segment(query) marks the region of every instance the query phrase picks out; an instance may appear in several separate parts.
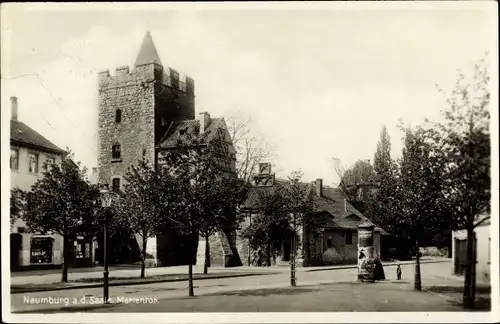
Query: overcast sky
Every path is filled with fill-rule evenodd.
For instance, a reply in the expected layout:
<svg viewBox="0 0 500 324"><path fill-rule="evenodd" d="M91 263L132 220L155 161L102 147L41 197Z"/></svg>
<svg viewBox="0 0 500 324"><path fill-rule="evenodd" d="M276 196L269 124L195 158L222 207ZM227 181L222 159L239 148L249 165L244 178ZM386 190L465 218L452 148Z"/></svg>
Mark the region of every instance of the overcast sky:
<svg viewBox="0 0 500 324"><path fill-rule="evenodd" d="M274 164L282 177L298 167L304 171L306 181L321 177L327 185L338 181L330 161L335 155L348 165L359 159L372 159L381 128L385 123L392 138L393 156L399 156L401 149L400 135L396 126L399 118L412 125L418 124L425 117L434 118L443 106L443 99L434 86L439 84L448 89L452 86L458 68L468 69L488 51L494 51L496 8L488 7L454 6L454 10L427 6L421 11L415 5L392 7L389 2L366 11L366 4L351 5L348 10L332 5L330 10L309 9L295 10L275 5L273 10L208 7L196 4L197 11L184 6L168 10L165 5L158 4L140 8L121 3L105 10L94 5L64 6L51 4L51 10L25 5L2 5L2 107L9 107L9 96L19 97L19 118L61 147L69 146L88 168L96 166L97 124L97 71L128 64L132 67L146 30L150 30L163 64L193 77L195 81L197 112L207 111L213 116L229 116L241 111L252 117L254 130L276 145ZM2 124L9 119L2 108Z"/></svg>

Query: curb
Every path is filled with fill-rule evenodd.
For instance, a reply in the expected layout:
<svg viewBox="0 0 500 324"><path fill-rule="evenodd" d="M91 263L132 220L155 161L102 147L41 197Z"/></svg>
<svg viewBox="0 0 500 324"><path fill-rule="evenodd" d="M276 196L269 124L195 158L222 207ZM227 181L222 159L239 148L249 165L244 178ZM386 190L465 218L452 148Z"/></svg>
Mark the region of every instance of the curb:
<svg viewBox="0 0 500 324"><path fill-rule="evenodd" d="M98 288L103 287L103 283L92 283L90 284L78 284L71 286L54 287L26 288L18 287L20 288L11 288L10 294L14 294L29 293L51 291L70 290L75 289ZM137 285L158 283L175 282L188 281L188 278L175 278L171 279L165 278L167 279L148 280L144 281L130 282L119 282L109 283L109 287L116 286L124 286ZM235 274L223 276L215 276L209 277L193 278L193 281L201 280L216 279L220 279L241 277L256 276L264 275L269 274L267 273L244 273L242 274ZM270 274L277 274L275 273L269 273Z"/></svg>
<svg viewBox="0 0 500 324"><path fill-rule="evenodd" d="M348 265L346 266L340 266L328 268L315 269L311 269L305 270L305 272L326 271L336 270L351 269L355 269L359 266L355 265ZM399 264L402 265L413 264L416 262L412 261L402 261L400 262L394 262L382 264L383 267L391 266L395 266ZM451 261L447 259L443 259L441 260L424 260L420 261L420 264L431 263L440 263L447 262Z"/></svg>

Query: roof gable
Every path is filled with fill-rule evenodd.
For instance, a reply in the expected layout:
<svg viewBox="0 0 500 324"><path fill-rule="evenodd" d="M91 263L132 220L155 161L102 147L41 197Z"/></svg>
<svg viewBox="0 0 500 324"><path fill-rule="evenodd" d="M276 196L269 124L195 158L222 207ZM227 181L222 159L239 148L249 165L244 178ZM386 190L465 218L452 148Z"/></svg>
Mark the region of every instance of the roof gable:
<svg viewBox="0 0 500 324"><path fill-rule="evenodd" d="M54 144L44 137L39 133L24 123L19 121L11 120L11 143L21 146L27 147L31 147L50 152L57 154L63 154L65 150L63 150Z"/></svg>
<svg viewBox="0 0 500 324"><path fill-rule="evenodd" d="M200 132L200 121L196 119L172 122L159 144L158 147L164 149L175 148L180 143L188 145L195 139L199 140L200 143L207 144L216 138L217 138L218 132L221 128L224 132L228 132L223 118L210 118L210 122L202 135Z"/></svg>

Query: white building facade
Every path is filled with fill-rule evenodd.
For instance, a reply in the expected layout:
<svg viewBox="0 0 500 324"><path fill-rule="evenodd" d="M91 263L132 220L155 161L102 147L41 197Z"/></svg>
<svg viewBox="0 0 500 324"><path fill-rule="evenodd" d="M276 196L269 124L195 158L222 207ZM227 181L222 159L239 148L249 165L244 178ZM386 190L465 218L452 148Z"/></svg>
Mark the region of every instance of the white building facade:
<svg viewBox="0 0 500 324"><path fill-rule="evenodd" d="M43 167L45 163L50 164L60 164L64 151L46 139L41 135L27 125L18 120L18 102L16 97L11 97L11 127L10 150L11 189L17 188L25 191L29 191L35 182L43 176ZM11 249L11 269L15 270L19 268L34 265L58 265L63 263L63 240L61 236L56 234L50 235L45 235L33 233L29 233L25 223L22 219L17 218L11 227L10 243Z"/></svg>
<svg viewBox="0 0 500 324"><path fill-rule="evenodd" d="M475 232L476 240L475 244L476 250L476 281L486 283L490 282L491 250L491 233L490 229L491 225L489 221L485 221L485 222L476 227ZM452 233L452 271L453 275L459 275L457 276L465 275L467 244L467 230L459 230Z"/></svg>

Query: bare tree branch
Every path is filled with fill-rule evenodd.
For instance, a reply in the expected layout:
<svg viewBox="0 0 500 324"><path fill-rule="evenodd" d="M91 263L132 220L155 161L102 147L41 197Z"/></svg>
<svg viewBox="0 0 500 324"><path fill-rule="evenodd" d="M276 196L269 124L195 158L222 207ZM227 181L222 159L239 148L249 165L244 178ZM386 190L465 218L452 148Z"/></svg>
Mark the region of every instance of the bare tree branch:
<svg viewBox="0 0 500 324"><path fill-rule="evenodd" d="M256 171L259 163L264 162L269 162L273 158L272 153L274 150L274 146L269 141L265 140L263 135L255 132L252 128L252 119L244 114L240 113L227 118L228 129L234 146L237 152L236 157L236 165L238 177L246 182L251 182L252 178Z"/></svg>

